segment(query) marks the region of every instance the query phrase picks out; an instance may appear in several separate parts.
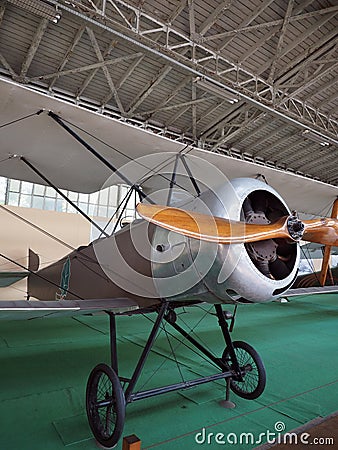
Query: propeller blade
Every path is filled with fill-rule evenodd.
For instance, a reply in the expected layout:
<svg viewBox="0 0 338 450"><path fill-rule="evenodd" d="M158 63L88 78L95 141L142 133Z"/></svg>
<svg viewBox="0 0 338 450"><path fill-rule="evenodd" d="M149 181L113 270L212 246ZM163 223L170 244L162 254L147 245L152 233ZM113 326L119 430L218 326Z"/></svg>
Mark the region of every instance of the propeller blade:
<svg viewBox="0 0 338 450"><path fill-rule="evenodd" d="M307 220L303 221L305 228L303 236L303 240L320 244L332 246L338 246L338 219L332 218L318 218L320 219Z"/></svg>
<svg viewBox="0 0 338 450"><path fill-rule="evenodd" d="M281 218L273 224L248 224L244 222L234 221L205 214L198 213L177 208L157 205L148 205L139 203L137 206L137 211L141 217L159 226L192 238L223 244L245 243L277 238L285 238L290 239L290 235L288 231L288 223L289 219L287 216Z"/></svg>

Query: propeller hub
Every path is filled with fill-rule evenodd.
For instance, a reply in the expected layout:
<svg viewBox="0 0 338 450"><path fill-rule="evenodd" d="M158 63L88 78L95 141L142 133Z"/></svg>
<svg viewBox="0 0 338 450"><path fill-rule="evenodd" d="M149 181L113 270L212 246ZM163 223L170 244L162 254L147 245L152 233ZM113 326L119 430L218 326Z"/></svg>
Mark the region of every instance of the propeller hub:
<svg viewBox="0 0 338 450"><path fill-rule="evenodd" d="M287 223L287 228L289 233L292 240L297 241L297 242L301 240L303 236L305 227L302 221L298 219L297 215L294 211L291 216L288 218Z"/></svg>

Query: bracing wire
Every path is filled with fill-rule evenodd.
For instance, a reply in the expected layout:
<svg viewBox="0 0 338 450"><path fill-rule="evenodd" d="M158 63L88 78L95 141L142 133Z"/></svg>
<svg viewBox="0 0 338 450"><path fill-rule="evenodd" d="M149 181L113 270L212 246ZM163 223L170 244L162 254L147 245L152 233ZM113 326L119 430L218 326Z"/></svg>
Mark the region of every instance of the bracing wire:
<svg viewBox="0 0 338 450"><path fill-rule="evenodd" d="M42 228L18 214L2 205L0 205L0 209L10 214L16 218L40 232L59 243L60 244L68 248L69 250L74 251L75 249L74 247L62 240L58 238L54 235L48 232Z"/></svg>
<svg viewBox="0 0 338 450"><path fill-rule="evenodd" d="M149 171L141 177L144 178L150 174L158 175L165 179L166 181L170 182L171 180L163 174L158 171L157 170L159 166L165 167L170 162L175 159L176 155L170 157L166 160L158 164L155 168L151 168L139 161L134 159L130 156L108 143L101 139L79 126L71 122L66 119L62 118L63 121L75 128L81 131L102 144L115 151L122 156L136 163ZM184 150L188 148L191 144L186 144L178 153L182 154ZM183 190L187 190L186 188L175 182L175 185ZM139 179L133 184L136 184L141 180ZM191 149L185 153L188 154L192 149Z"/></svg>
<svg viewBox="0 0 338 450"><path fill-rule="evenodd" d="M32 117L36 115L40 115L43 111L42 109L38 111L22 117L0 125L0 129L2 129L3 128L19 122L31 117Z"/></svg>
<svg viewBox="0 0 338 450"><path fill-rule="evenodd" d="M39 278L56 287L62 289L62 286L45 277L38 273L31 270L27 267L21 264L5 255L1 253L0 252L0 257L14 264L28 272L28 273L33 274ZM68 289L67 288L67 292L81 300L85 299L73 292Z"/></svg>
<svg viewBox="0 0 338 450"><path fill-rule="evenodd" d="M176 352L180 346L183 346L191 351L202 359L209 364L219 370L219 367L212 361L200 352L196 350L185 342L186 338L179 338L171 332L167 330L165 330L165 326L162 324L160 328L165 331L167 335L173 338L173 339L179 343L174 347L170 344L171 351L169 358L172 354L177 364L179 362L172 352ZM209 315L211 310L213 306L211 306L206 312L204 308L200 308L205 311L204 315L202 316L192 328L190 328L189 333L193 333L199 324L204 320L207 315ZM142 387L142 390L162 367L166 363L166 358L148 378L144 383ZM149 321L154 324L155 321L146 315L142 314L144 318L145 318Z"/></svg>
<svg viewBox="0 0 338 450"><path fill-rule="evenodd" d="M79 262L82 258L82 264L89 270L98 275L102 278L102 274L92 268L90 268L84 264L84 261L95 264L97 268L105 269L112 273L112 269L105 265L101 264L95 259L94 259L89 256L85 255L80 251L83 249L77 249L66 243L60 239L41 228L14 212L0 205L0 209L2 209L7 212L11 214L15 217L21 220L28 225L34 228L38 231L44 234L50 238L61 244L65 246L69 249L73 251L78 251L76 256ZM44 280L48 282L48 279ZM32 272L35 273L37 272Z"/></svg>
<svg viewBox="0 0 338 450"><path fill-rule="evenodd" d="M168 332L166 328L166 324L163 324L163 329L165 333L172 355L175 361L175 363L181 378L183 382L185 381L183 375L181 368L179 363L174 349L170 340Z"/></svg>

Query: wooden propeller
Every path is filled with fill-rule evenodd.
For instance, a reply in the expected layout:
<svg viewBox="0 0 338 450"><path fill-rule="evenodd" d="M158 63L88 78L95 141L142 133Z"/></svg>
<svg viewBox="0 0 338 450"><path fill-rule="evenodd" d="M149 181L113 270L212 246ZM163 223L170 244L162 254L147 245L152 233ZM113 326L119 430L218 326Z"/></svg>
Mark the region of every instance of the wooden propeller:
<svg viewBox="0 0 338 450"><path fill-rule="evenodd" d="M320 275L320 282L321 286L324 286L326 282L327 274L329 273L329 269L331 253L331 246L329 245L325 245L325 248L323 257L321 270ZM334 201L332 209L331 218L336 219L338 219L338 198ZM334 283L331 271L330 273L331 282L332 286Z"/></svg>
<svg viewBox="0 0 338 450"><path fill-rule="evenodd" d="M286 238L295 241L302 239L312 242L320 243L333 246L338 246L338 219L326 218L304 221L299 221L295 215L285 216L273 223L269 224L250 224L243 222L230 220L222 218L171 207L155 205L138 204L137 211L141 217L157 225L167 229L184 235L189 237L222 244L246 243L278 238Z"/></svg>
<svg viewBox="0 0 338 450"><path fill-rule="evenodd" d="M338 246L338 220L334 218L318 218L320 219L308 220L303 221L305 227L303 237L302 239L306 241L311 242L332 246Z"/></svg>

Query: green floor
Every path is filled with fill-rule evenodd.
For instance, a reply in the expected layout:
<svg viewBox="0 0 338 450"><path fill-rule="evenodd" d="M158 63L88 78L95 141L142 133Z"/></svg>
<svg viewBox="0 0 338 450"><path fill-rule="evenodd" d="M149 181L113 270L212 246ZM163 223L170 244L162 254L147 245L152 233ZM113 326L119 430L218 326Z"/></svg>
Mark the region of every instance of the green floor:
<svg viewBox="0 0 338 450"><path fill-rule="evenodd" d="M128 406L124 435L135 434L142 440L142 448L169 450L230 447L239 449L252 448L259 443L259 433L274 432L275 422L283 422L288 431L319 416L325 416L338 410L338 295L332 295L293 299L291 303L244 306L240 307L233 338L248 341L259 352L265 363L267 374L267 389L257 401L248 401L232 396L237 408L230 410L223 409L218 403L224 396L224 382L218 382L137 402ZM109 362L108 319L104 316L73 319L51 319L16 322L0 322L1 387L0 400L0 450L90 449L98 448L91 437L84 410L84 391L89 372L98 362ZM173 358L167 359L163 356L170 350L166 335L163 331L158 338L153 352L145 367L138 388L143 389L181 381L181 374L186 379L197 378L201 375L213 373L212 367L176 341L170 337L171 346L175 347L181 370L180 374ZM144 317L118 317L120 372L124 377L130 375L152 323ZM217 354L222 352L224 346L213 315L206 315L202 308L188 308L179 317L180 322L193 327L203 342ZM217 432L226 435L217 439L234 441L243 432L254 434L257 444L218 445L214 439ZM204 429L212 435L209 443L197 444L194 437Z"/></svg>

